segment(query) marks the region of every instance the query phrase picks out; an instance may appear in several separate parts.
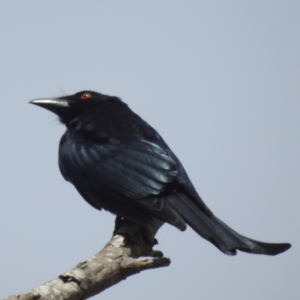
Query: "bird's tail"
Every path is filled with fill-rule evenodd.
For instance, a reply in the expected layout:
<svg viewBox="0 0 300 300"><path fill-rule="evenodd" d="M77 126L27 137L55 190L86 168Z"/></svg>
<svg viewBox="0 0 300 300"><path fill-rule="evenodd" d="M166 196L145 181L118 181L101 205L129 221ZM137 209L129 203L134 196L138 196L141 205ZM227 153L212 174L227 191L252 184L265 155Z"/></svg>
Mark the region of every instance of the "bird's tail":
<svg viewBox="0 0 300 300"><path fill-rule="evenodd" d="M214 215L210 216L203 211L186 196L183 194L175 193L167 197L168 201L173 208L176 209L185 220L187 224L195 230L198 234L212 243L223 252L228 255L235 255L237 250L255 254L276 255L289 249L291 245L287 243L266 243L250 239L236 232Z"/></svg>

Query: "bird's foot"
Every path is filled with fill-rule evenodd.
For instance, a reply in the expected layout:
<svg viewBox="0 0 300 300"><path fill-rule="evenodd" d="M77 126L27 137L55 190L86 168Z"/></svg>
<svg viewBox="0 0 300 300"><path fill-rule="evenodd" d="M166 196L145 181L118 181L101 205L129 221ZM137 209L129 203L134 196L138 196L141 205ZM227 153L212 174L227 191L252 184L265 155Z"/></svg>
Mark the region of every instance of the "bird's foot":
<svg viewBox="0 0 300 300"><path fill-rule="evenodd" d="M163 253L161 251L153 250L153 247L158 244L157 238L156 240L153 235L155 234L157 230L153 230L148 228L145 228L132 222L118 216L115 221L115 227L113 235L120 235L124 237L124 242L125 246L129 247L132 251L133 256L137 257L140 256L163 257ZM143 248L142 254L141 256L140 251L136 251L133 249L140 249Z"/></svg>

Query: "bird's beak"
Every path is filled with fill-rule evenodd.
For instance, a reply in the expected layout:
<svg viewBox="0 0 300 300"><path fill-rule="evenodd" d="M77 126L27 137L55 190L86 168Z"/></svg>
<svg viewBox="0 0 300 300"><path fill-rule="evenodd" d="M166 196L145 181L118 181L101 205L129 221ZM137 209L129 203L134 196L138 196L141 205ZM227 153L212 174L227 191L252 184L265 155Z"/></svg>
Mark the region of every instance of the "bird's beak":
<svg viewBox="0 0 300 300"><path fill-rule="evenodd" d="M60 99L56 98L52 99L47 98L43 99L35 99L30 101L29 103L37 105L45 108L48 109L48 107L58 106L61 107L68 107L69 105L68 101L64 100L66 99Z"/></svg>
<svg viewBox="0 0 300 300"><path fill-rule="evenodd" d="M35 99L30 101L29 103L34 104L41 107L46 109L58 115L59 115L64 111L69 108L69 103L66 99L56 98L47 98L43 99Z"/></svg>

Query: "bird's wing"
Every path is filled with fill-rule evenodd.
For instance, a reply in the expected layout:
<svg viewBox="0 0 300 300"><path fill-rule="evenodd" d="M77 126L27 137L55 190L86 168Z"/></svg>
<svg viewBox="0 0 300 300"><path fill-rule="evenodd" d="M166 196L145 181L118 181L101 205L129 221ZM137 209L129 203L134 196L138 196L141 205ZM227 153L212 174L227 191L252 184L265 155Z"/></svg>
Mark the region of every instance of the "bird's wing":
<svg viewBox="0 0 300 300"><path fill-rule="evenodd" d="M173 159L176 162L177 166L178 173L177 180L177 187L179 187L178 191L180 192L180 191L187 195L189 200L195 204L198 208L199 209L204 212L207 216L211 217L214 215L204 202L197 192L192 182L189 178L182 164L175 154L167 146L166 151L169 157Z"/></svg>
<svg viewBox="0 0 300 300"><path fill-rule="evenodd" d="M89 142L76 139L78 140L72 140L72 146L68 147L62 146L60 152L60 167L63 174L67 180L71 181L86 199L89 202L96 207L95 202L99 201L100 206L117 214L126 217L126 211L130 207L137 210L136 216L139 211L155 215L163 220L172 224L183 230L186 226L184 221L180 216L169 204L167 200L163 195L166 190L171 188L177 177L177 163L167 155L166 151L157 145L148 141L141 139L134 139L121 142L117 140L107 141L104 143ZM95 195L100 197L95 200ZM87 194L86 191L92 191Z"/></svg>
<svg viewBox="0 0 300 300"><path fill-rule="evenodd" d="M177 167L175 161L168 156L161 148L154 144L143 140L133 141L117 144L100 144L82 145L77 154L79 159L86 167L86 174L90 179L95 180L98 184L103 186L129 198L138 200L158 195L166 189L169 183L173 182L177 175Z"/></svg>

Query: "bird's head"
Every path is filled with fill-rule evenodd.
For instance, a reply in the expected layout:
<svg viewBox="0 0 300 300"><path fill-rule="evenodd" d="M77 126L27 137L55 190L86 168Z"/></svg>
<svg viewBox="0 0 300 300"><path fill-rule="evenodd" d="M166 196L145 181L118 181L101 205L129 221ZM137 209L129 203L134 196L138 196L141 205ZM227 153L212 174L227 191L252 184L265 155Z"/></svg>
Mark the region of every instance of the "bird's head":
<svg viewBox="0 0 300 300"><path fill-rule="evenodd" d="M54 113L58 115L62 123L67 123L71 120L77 117L86 111L102 103L109 101L115 101L122 102L119 98L106 95L92 91L82 91L75 94L54 98L49 98L35 99L29 102L49 110Z"/></svg>

